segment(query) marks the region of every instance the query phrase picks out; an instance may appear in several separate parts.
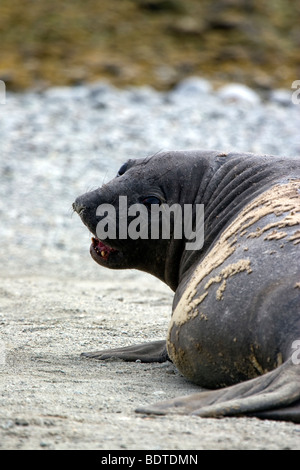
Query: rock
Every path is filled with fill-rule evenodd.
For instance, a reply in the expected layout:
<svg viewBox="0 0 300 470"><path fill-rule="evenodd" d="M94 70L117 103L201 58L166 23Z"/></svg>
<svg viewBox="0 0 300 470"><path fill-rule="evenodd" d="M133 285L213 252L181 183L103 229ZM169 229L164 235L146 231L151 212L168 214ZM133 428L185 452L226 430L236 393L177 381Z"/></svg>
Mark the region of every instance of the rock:
<svg viewBox="0 0 300 470"><path fill-rule="evenodd" d="M292 92L285 89L275 89L277 90L272 90L269 97L270 101L279 104L283 106L290 106L292 103Z"/></svg>
<svg viewBox="0 0 300 470"><path fill-rule="evenodd" d="M167 65L161 65L155 68L155 75L157 79L162 84L166 86L171 86L177 81L178 77L177 71L174 67Z"/></svg>
<svg viewBox="0 0 300 470"><path fill-rule="evenodd" d="M199 95L210 93L212 89L210 82L205 79L194 76L189 77L183 80L176 86L172 92L174 94L180 95L180 97L184 97L182 95L195 97Z"/></svg>
<svg viewBox="0 0 300 470"><path fill-rule="evenodd" d="M71 99L72 100L79 100L84 99L88 96L89 92L88 88L84 86L75 86L71 87L63 86L56 86L58 87L53 87L48 89L44 92L47 98L54 100L54 101L67 100Z"/></svg>
<svg viewBox="0 0 300 470"><path fill-rule="evenodd" d="M234 15L230 14L226 14L220 15L216 17L211 18L208 22L211 29L216 30L226 30L224 31L235 29L243 29L245 22L243 15Z"/></svg>
<svg viewBox="0 0 300 470"><path fill-rule="evenodd" d="M252 105L256 105L260 103L260 98L258 94L254 91L245 85L236 83L232 83L224 86L225 87L220 88L217 94L222 100L227 101L243 101L248 103Z"/></svg>
<svg viewBox="0 0 300 470"><path fill-rule="evenodd" d="M179 35L186 36L202 36L207 28L206 23L199 18L195 18L188 16L183 16L183 17L174 22L170 23L167 27L167 30L177 36Z"/></svg>
<svg viewBox="0 0 300 470"><path fill-rule="evenodd" d="M183 2L179 0L138 0L138 1L140 8L142 8L151 12L157 13L164 12L182 13L185 11L184 2Z"/></svg>

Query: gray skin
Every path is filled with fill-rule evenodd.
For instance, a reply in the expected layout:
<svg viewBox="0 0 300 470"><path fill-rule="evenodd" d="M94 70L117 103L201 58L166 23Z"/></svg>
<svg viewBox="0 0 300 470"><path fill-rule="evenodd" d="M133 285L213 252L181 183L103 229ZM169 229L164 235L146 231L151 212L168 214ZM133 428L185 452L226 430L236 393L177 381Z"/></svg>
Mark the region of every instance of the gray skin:
<svg viewBox="0 0 300 470"><path fill-rule="evenodd" d="M300 166L299 161L285 158L235 153L228 154L212 151L176 151L156 154L148 158L128 161L120 169L117 177L100 188L78 197L72 206L95 237L90 248L92 258L102 266L114 269L135 268L152 274L167 284L175 293L171 320L166 340L109 350L85 353L86 357L100 359L114 357L129 361L160 362L171 360L186 378L210 390L137 409L138 412L159 414L174 413L213 417L241 415L300 422ZM175 239L172 231L169 239L117 239L110 239L100 242L96 235L96 227L101 217L96 216L96 208L103 203L113 204L118 215L118 195L127 195L129 205L142 202L149 209L153 203L180 204L204 204L205 215L203 248L195 250L186 250L186 239Z"/></svg>

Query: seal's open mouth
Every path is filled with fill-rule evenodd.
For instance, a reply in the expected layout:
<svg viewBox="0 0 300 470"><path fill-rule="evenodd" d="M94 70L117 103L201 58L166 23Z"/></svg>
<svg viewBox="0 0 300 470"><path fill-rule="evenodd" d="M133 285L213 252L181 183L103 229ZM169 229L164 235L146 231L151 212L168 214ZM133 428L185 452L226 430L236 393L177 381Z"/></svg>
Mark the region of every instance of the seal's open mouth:
<svg viewBox="0 0 300 470"><path fill-rule="evenodd" d="M110 254L117 251L117 250L110 247L106 245L98 239L94 237L91 238L92 242L91 249L100 257L105 260L106 260L109 258Z"/></svg>

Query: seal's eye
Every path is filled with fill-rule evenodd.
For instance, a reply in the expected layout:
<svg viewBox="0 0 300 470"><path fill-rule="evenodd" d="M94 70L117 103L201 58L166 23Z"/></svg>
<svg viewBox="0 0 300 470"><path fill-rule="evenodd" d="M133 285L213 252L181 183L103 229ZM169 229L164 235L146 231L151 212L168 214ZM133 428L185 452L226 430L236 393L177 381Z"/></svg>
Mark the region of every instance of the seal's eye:
<svg viewBox="0 0 300 470"><path fill-rule="evenodd" d="M125 162L120 168L117 174L117 177L122 176L126 171L128 166L128 162Z"/></svg>
<svg viewBox="0 0 300 470"><path fill-rule="evenodd" d="M156 204L160 205L161 203L160 199L155 196L148 196L142 200L142 203L148 208L152 207L151 206L151 205Z"/></svg>

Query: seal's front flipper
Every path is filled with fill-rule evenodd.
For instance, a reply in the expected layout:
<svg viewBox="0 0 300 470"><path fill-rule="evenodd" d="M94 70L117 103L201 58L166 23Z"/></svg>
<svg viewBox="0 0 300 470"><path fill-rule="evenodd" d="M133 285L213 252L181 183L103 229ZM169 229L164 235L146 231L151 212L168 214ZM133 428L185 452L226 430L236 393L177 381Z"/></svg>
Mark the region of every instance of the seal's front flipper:
<svg viewBox="0 0 300 470"><path fill-rule="evenodd" d="M136 410L138 413L155 414L163 415L166 414L191 414L203 417L215 417L247 415L260 418L275 419L287 421L291 421L296 423L300 422L300 368L288 361L276 369L257 378L235 385L215 391L206 391L179 398L140 408Z"/></svg>
<svg viewBox="0 0 300 470"><path fill-rule="evenodd" d="M111 358L121 359L125 361L135 361L139 360L146 363L155 362L161 363L169 360L166 348L166 340L161 340L163 341L158 341L125 347L108 350L102 350L89 353L82 353L81 356L94 359L103 360Z"/></svg>

